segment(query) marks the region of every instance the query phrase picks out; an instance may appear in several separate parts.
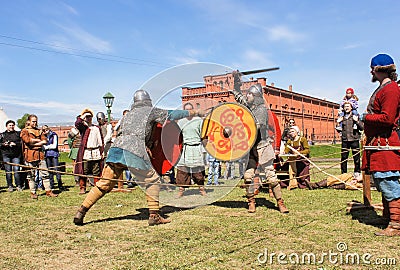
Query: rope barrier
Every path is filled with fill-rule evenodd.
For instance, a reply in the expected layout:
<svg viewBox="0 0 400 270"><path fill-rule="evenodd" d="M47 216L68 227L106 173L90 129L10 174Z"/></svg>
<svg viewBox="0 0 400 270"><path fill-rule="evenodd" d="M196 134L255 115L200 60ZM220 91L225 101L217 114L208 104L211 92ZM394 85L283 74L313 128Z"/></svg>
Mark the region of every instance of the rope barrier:
<svg viewBox="0 0 400 270"><path fill-rule="evenodd" d="M142 182L135 180L126 180L106 178L101 176L86 175L64 172L57 170L53 170L49 168L41 168L28 166L26 165L0 161L0 163L7 164L13 166L18 166L27 170L21 170L21 172L25 172L31 170L42 170L57 174L58 173L63 175L78 176L76 177L88 178L95 177L99 179L107 180L117 182L130 183L134 183L140 185L148 185L150 184L155 185L176 187L177 185L163 182L162 175L160 178L160 182L156 182L150 183L146 182ZM311 158L308 158L298 152L292 147L288 146L293 151L297 152L301 158L295 161L307 161L315 168L310 168L312 169L317 168L318 172L306 174L300 177L305 177L315 175L319 173L323 173L329 176L333 177L339 181L358 190L362 190L344 182L337 177L324 171L313 162ZM348 161L352 158L350 157L347 158L324 169L326 170L330 169L343 163ZM219 185L218 188L226 188L231 187L233 188L243 186L237 184L235 185ZM286 182L295 179L300 178L295 176L285 179L278 180L278 182ZM356 150L351 148L345 148L343 152L329 154L325 156L340 154L346 152L350 152L350 150ZM193 185L178 185L183 187L198 187L200 186L195 184ZM362 149L353 154L352 157L356 155L360 155L364 149ZM76 165L76 164L88 162L87 159L79 162L75 162L72 167ZM266 185L272 183L267 181L259 183L262 185ZM55 168L63 167L64 165L50 167ZM281 165L281 161L277 163L273 165L277 164ZM339 148L339 147L332 146L332 147ZM318 157L320 160L321 156Z"/></svg>
<svg viewBox="0 0 400 270"><path fill-rule="evenodd" d="M298 151L292 147L288 145L289 149L290 149L294 152L306 159L315 167L321 172L325 174L334 178L344 184L358 190L362 192L362 189L357 188L357 187L347 183L343 181L336 176L328 173L324 171L320 168L314 163L305 156Z"/></svg>
<svg viewBox="0 0 400 270"><path fill-rule="evenodd" d="M156 182L150 183L141 181L133 180L125 180L108 178L100 176L86 175L66 172L62 172L58 170L54 170L47 168L42 168L20 164L13 163L9 162L0 161L0 163L7 164L12 166L16 166L27 169L20 172L24 172L32 170L41 170L46 171L57 174L58 173L64 175L76 176L80 177L85 178L95 177L99 179L117 182L130 183L134 183L140 185L154 185L176 187L177 185L163 182L162 176L160 176L160 182ZM305 177L315 175L319 173L323 173L329 176L331 176L343 183L347 184L341 180L335 176L324 171L308 158L303 155L299 153L298 154L303 158L298 160L299 161L305 160L318 169L318 173L311 173L300 176ZM220 185L214 187L221 188L231 188L240 187L244 185L235 184L237 185ZM343 163L348 161L351 157L325 168L325 170L330 169ZM278 180L278 182L286 182L300 177L293 177L288 179ZM201 187L195 184L193 185L178 185L183 187ZM259 184L266 185L272 183L270 182L266 181ZM54 166L50 168L62 167L63 165L59 166ZM351 185L346 184L355 188L362 191L362 190ZM355 155L354 153L353 156L358 154L362 151L358 151ZM80 163L89 162L85 160Z"/></svg>

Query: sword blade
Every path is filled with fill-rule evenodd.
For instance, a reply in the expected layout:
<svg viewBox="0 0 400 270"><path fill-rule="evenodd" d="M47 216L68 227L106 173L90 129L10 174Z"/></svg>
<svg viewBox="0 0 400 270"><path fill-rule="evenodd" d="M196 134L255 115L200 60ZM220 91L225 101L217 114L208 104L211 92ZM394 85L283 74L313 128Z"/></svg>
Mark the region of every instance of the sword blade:
<svg viewBox="0 0 400 270"><path fill-rule="evenodd" d="M274 67L272 68L261 69L255 70L246 71L240 72L239 70L239 73L243 75L247 75L259 73L272 71L281 69L278 67Z"/></svg>

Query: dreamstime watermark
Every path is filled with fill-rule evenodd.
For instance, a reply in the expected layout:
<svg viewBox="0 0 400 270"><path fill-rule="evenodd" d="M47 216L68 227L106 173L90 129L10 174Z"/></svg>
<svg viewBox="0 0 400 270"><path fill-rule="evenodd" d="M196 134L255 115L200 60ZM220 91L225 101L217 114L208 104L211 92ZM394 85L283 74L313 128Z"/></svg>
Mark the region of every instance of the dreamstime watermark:
<svg viewBox="0 0 400 270"><path fill-rule="evenodd" d="M295 253L297 252L288 253L282 252L271 252L265 247L264 252L258 253L257 259L260 264L267 264L274 265L272 264L289 265L321 265L325 264L338 265L396 265L397 262L396 258L384 257L375 257L369 253L364 253L360 254L356 252L349 252L347 244L343 242L338 242L336 245L336 250L330 250L327 252L316 253L312 252Z"/></svg>

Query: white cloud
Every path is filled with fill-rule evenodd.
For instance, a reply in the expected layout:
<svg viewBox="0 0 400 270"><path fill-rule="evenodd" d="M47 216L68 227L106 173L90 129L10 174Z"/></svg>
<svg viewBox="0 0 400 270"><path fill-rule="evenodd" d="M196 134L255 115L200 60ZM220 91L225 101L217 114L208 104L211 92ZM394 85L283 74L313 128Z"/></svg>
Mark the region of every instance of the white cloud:
<svg viewBox="0 0 400 270"><path fill-rule="evenodd" d="M102 53L107 53L112 51L112 48L109 42L101 39L89 33L83 29L78 26L74 26L70 27L57 24L60 28L64 30L68 37L71 43L76 44L74 45L75 49L80 43L85 49L92 50Z"/></svg>
<svg viewBox="0 0 400 270"><path fill-rule="evenodd" d="M192 57L186 56L180 56L176 57L171 57L171 59L174 63L174 64L178 65L183 64L194 63L199 62L198 59Z"/></svg>
<svg viewBox="0 0 400 270"><path fill-rule="evenodd" d="M253 49L248 49L241 55L241 59L240 63L234 63L233 66L241 70L245 70L250 68L253 69L272 67L276 65L269 57L267 53Z"/></svg>
<svg viewBox="0 0 400 270"><path fill-rule="evenodd" d="M297 42L305 38L304 34L299 33L295 32L288 28L288 26L282 25L278 25L280 26L276 26L269 28L265 28L265 32L266 31L268 35L268 39L272 41L287 41L291 43Z"/></svg>
<svg viewBox="0 0 400 270"><path fill-rule="evenodd" d="M186 49L185 52L188 55L192 57L195 57L200 55L204 53L200 50L192 48L188 48L190 49Z"/></svg>
<svg viewBox="0 0 400 270"><path fill-rule="evenodd" d="M69 13L70 13L77 16L78 14L79 16L79 14L76 9L75 9L71 6L65 3L61 3Z"/></svg>
<svg viewBox="0 0 400 270"><path fill-rule="evenodd" d="M295 42L303 39L305 35L290 29L289 26L281 25L270 27L266 27L269 23L267 22L272 20L275 14L268 14L268 6L263 4L259 5L255 5L251 2L247 2L227 0L219 0L215 6L214 2L204 1L192 1L193 5L198 9L202 9L207 16L211 19L223 23L223 27L230 26L236 27L245 26L262 30L267 32L271 41L280 41L282 40L290 42ZM286 15L286 19L292 22L296 22L298 16L292 12L288 12ZM229 23L227 24L227 16L221 16L221 14L229 14Z"/></svg>
<svg viewBox="0 0 400 270"><path fill-rule="evenodd" d="M204 51L198 49L192 48L187 48L182 50L182 55L174 57L171 57L172 61L177 65L191 63L200 62L199 58L203 55L205 54Z"/></svg>
<svg viewBox="0 0 400 270"><path fill-rule="evenodd" d="M86 104L75 103L71 104L54 101L45 101L35 100L31 98L27 99L28 98L22 98L17 96L13 96L0 94L0 99L2 103L9 104L13 104L13 106L19 106L27 108L28 111L37 110L46 111L52 113L52 112L56 113L64 113L73 115L77 115L83 108L89 107L93 109L101 110L105 108L97 104L90 104L84 103Z"/></svg>

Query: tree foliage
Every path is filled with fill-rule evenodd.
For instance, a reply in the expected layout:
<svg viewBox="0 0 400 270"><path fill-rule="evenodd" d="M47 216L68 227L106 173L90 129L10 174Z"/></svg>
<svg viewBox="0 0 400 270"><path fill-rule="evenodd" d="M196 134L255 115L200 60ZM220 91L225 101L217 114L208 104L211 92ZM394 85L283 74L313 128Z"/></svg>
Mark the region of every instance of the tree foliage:
<svg viewBox="0 0 400 270"><path fill-rule="evenodd" d="M25 113L21 118L17 120L17 126L21 129L23 129L25 126L26 120L27 122L28 116L31 114Z"/></svg>

